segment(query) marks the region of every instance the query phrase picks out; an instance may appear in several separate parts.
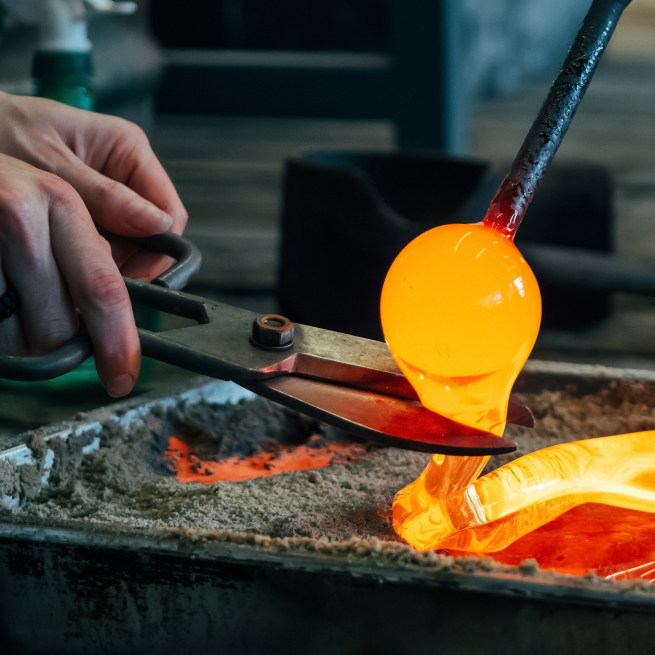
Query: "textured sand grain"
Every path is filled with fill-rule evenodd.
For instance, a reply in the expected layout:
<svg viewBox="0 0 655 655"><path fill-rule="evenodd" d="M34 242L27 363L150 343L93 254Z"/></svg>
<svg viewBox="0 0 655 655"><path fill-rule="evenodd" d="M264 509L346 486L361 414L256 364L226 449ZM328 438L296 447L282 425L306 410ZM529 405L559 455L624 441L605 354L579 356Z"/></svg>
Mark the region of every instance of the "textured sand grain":
<svg viewBox="0 0 655 655"><path fill-rule="evenodd" d="M13 513L57 523L92 523L98 526L130 526L154 530L181 528L205 531L223 530L258 534L276 538L307 537L335 543L353 537L395 539L388 517L395 492L419 476L430 456L402 450L356 447L353 461L335 460L330 466L317 470L291 472L254 480L205 484L176 482L164 456L169 435L182 432L198 456L218 459L236 454L246 456L276 448L275 443L300 444L314 436L313 443L344 438L342 433L260 399L231 406L191 406L149 416L144 425L125 432L109 425L103 429L100 450L81 459L70 443L61 443L48 488L27 501ZM563 442L655 428L655 388L644 383L615 383L597 396L575 397L574 392L548 392L524 397L537 416L537 427L532 430L509 426L505 435L519 443L518 453L491 458L488 471L520 455ZM0 472L8 484L19 485L29 498L29 482L39 471L21 473L20 479L9 470Z"/></svg>

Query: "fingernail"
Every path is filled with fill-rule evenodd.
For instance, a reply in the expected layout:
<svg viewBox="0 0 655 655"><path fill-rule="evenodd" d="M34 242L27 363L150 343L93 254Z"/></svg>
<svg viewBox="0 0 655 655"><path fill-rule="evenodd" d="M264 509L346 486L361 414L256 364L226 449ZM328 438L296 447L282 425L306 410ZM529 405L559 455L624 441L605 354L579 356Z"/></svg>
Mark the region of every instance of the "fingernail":
<svg viewBox="0 0 655 655"><path fill-rule="evenodd" d="M173 224L173 218L164 212L152 206L147 206L147 213L151 219L151 224L148 226L152 233L162 233L167 231Z"/></svg>
<svg viewBox="0 0 655 655"><path fill-rule="evenodd" d="M109 395L116 398L127 395L132 389L134 385L134 381L131 375L127 374L124 374L108 380L106 386L106 390Z"/></svg>

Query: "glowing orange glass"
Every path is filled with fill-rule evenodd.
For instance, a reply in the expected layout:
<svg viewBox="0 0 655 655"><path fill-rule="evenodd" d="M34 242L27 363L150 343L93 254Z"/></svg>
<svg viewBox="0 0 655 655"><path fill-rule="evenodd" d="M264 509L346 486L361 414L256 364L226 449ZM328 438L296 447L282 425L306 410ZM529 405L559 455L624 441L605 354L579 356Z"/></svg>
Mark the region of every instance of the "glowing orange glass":
<svg viewBox="0 0 655 655"><path fill-rule="evenodd" d="M569 54L511 168L492 201L482 225L450 225L432 230L413 241L396 259L385 281L381 305L383 331L394 357L428 408L455 420L501 435L505 426L507 402L512 385L536 339L540 321L540 298L536 280L511 241L546 169L558 149L621 13L618 6L594 2ZM634 511L655 512L655 460L652 432L557 446L520 459L474 482L486 462L486 457L458 458L435 455L419 479L398 494L394 507L394 525L399 534L420 550L438 547L464 551L493 552L582 503L599 503Z"/></svg>
<svg viewBox="0 0 655 655"><path fill-rule="evenodd" d="M426 407L456 421L501 435L504 430L510 391L536 340L541 320L541 297L535 277L509 236L488 225L482 223L470 225L453 224L432 229L412 241L397 257L386 277L381 298L381 319L386 340L397 363L416 390Z"/></svg>
<svg viewBox="0 0 655 655"><path fill-rule="evenodd" d="M397 533L419 550L444 549L481 553L500 551L521 537L582 504L597 503L623 509L655 513L655 432L651 431L557 445L522 457L473 482L483 466L486 458L451 458L435 455L420 478L398 493L394 503L393 522Z"/></svg>
<svg viewBox="0 0 655 655"><path fill-rule="evenodd" d="M434 455L420 478L398 493L393 505L393 524L397 534L419 550L442 549L454 553L491 553L498 561L516 564L526 557L535 557L546 566L563 572L583 574L591 568L617 578L655 578L655 548L650 546L655 529L655 431L560 445L525 456L477 480L489 458ZM394 357L428 408L461 422L501 435L505 425L507 403L512 384L532 349L539 328L541 308L539 290L533 274L508 236L489 222L475 225L449 225L431 230L412 242L396 259L385 281L381 305L384 332ZM629 526L628 542L623 527L613 531L612 526Z"/></svg>

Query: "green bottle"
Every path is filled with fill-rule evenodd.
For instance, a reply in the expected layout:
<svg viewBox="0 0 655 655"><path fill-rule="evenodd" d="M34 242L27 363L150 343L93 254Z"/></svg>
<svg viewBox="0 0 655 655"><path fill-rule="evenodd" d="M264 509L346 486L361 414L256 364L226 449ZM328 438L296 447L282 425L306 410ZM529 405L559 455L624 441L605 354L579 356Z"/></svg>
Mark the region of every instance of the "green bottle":
<svg viewBox="0 0 655 655"><path fill-rule="evenodd" d="M49 98L80 109L94 110L94 100L92 88L93 70L91 51L92 45L87 36L86 11L81 0L42 0L38 15L39 39L33 62L33 77L35 84L35 95L42 97Z"/></svg>
<svg viewBox="0 0 655 655"><path fill-rule="evenodd" d="M92 86L93 70L91 52L58 52L36 51L33 62L33 75L35 86L35 94L40 97L52 99L67 105L87 110L94 110L94 98Z"/></svg>

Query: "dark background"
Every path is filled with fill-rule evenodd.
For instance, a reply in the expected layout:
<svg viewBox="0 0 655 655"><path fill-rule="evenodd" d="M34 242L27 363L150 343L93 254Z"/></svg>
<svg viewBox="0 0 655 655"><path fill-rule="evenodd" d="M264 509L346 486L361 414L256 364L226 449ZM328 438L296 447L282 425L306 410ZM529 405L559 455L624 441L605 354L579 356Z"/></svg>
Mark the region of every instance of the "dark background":
<svg viewBox="0 0 655 655"><path fill-rule="evenodd" d="M240 48L273 50L308 50L365 52L383 52L391 49L389 5L385 0L225 0L186 0L183 13L179 11L179 3L174 0L158 0L150 6L153 30L165 47L215 49L235 46L233 32L237 28Z"/></svg>

